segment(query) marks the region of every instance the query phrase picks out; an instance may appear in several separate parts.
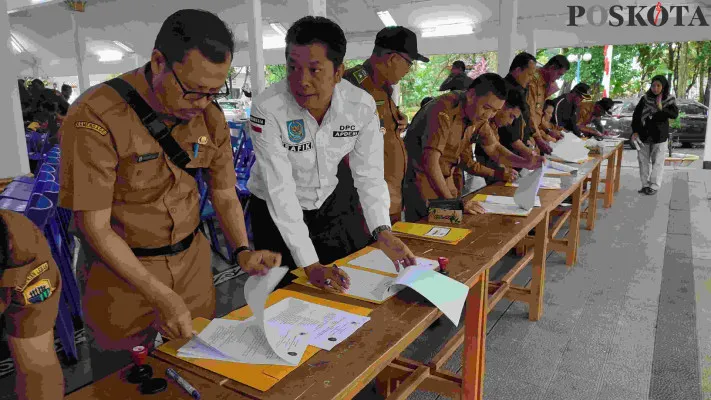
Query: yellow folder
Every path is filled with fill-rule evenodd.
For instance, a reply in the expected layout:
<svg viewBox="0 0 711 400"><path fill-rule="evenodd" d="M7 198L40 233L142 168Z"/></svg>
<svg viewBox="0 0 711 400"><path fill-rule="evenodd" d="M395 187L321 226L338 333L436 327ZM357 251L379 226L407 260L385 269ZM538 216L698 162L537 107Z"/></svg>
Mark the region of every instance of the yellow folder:
<svg viewBox="0 0 711 400"><path fill-rule="evenodd" d="M384 276L397 277L397 274L393 274L382 271L366 268L350 264L351 261L372 251L377 249L367 245L366 247L341 259L335 261L334 264L341 266L346 266L350 268L366 271ZM302 267L290 272L298 278L292 281L292 283L298 284L309 287L318 289L320 289L310 283L306 274ZM376 304L381 304L385 302L372 299L364 298L345 293L337 293L338 295L356 299Z"/></svg>
<svg viewBox="0 0 711 400"><path fill-rule="evenodd" d="M266 391L299 366L260 365L214 360L178 357L177 352L188 340L181 339L170 341L157 348L157 350L187 362L216 373L261 391ZM366 308L337 302L289 290L279 289L269 295L266 304L266 308L286 298L291 297L359 315L368 316L373 310ZM251 309L246 306L227 314L224 319L245 320L252 315ZM200 332L209 324L209 320L202 318L195 318L192 323L195 331ZM299 365L303 364L320 350L313 346L308 346Z"/></svg>
<svg viewBox="0 0 711 400"><path fill-rule="evenodd" d="M471 231L470 229L458 228L416 223L400 222L396 222L392 227L393 232L398 233L404 236L453 245L457 244L468 235Z"/></svg>

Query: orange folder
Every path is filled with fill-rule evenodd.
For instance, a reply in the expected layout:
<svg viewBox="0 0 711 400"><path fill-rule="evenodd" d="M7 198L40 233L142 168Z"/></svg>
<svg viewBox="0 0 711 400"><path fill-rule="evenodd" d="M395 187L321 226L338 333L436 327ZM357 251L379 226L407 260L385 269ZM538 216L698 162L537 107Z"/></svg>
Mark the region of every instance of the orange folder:
<svg viewBox="0 0 711 400"><path fill-rule="evenodd" d="M203 359L179 357L176 352L189 340L182 339L170 341L157 348L157 350L187 362L216 373L261 391L267 391L292 371L298 366L262 365ZM286 298L292 297L316 304L363 316L370 315L372 309L337 302L289 290L279 289L269 295L266 304L266 308ZM222 318L236 320L244 320L252 316L252 311L247 305L234 311ZM209 324L209 320L202 318L195 318L192 323L195 331L200 332ZM299 365L303 364L321 349L312 346L308 346Z"/></svg>

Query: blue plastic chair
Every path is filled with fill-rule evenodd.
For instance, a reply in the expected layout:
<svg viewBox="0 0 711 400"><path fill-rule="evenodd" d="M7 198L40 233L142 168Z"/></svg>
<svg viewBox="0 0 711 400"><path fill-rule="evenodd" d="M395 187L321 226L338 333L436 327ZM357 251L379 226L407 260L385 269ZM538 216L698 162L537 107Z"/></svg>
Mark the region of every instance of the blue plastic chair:
<svg viewBox="0 0 711 400"><path fill-rule="evenodd" d="M0 209L12 211L20 213L24 213L27 207L28 202L26 201L10 198L0 198Z"/></svg>
<svg viewBox="0 0 711 400"><path fill-rule="evenodd" d="M66 356L72 360L78 360L78 355L74 338L75 332L70 307L67 305L71 304L66 290L62 290L60 294L60 299L59 310L55 326L58 335ZM47 235L47 224L52 216L55 209L54 203L42 193L34 193L31 197L24 215L34 223ZM53 240L47 240L56 262L56 251ZM61 272L63 269L58 263ZM62 272L62 277L64 280L64 275Z"/></svg>

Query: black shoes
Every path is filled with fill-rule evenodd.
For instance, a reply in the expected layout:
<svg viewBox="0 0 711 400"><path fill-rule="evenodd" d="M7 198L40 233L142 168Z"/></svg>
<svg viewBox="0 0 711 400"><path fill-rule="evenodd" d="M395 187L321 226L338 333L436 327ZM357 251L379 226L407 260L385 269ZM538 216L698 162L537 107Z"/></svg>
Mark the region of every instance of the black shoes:
<svg viewBox="0 0 711 400"><path fill-rule="evenodd" d="M640 193L648 195L653 195L657 193L657 190L650 187L644 187L637 192Z"/></svg>

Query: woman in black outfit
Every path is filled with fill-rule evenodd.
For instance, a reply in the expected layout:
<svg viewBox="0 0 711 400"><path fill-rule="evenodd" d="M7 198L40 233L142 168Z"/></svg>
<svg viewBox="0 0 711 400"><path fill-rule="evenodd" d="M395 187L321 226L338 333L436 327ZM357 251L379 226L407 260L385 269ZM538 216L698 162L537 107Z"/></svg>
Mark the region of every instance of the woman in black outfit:
<svg viewBox="0 0 711 400"><path fill-rule="evenodd" d="M639 139L638 157L642 187L639 193L650 195L655 194L661 185L667 142L669 138L669 120L678 118L678 110L674 96L670 95L669 83L665 77L660 74L652 78L651 87L640 101L634 111L632 122L633 133L631 139L633 143Z"/></svg>

